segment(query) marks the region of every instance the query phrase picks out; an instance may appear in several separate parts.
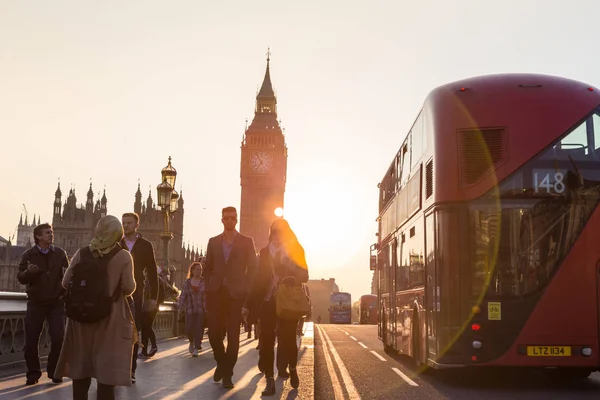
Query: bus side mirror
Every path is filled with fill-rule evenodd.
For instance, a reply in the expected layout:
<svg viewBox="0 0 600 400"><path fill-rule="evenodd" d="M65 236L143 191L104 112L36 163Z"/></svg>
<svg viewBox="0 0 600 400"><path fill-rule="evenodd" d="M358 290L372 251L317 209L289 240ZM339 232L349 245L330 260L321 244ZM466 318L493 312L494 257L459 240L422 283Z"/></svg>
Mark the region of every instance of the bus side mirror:
<svg viewBox="0 0 600 400"><path fill-rule="evenodd" d="M373 271L377 270L377 244L373 244L370 248L370 270Z"/></svg>

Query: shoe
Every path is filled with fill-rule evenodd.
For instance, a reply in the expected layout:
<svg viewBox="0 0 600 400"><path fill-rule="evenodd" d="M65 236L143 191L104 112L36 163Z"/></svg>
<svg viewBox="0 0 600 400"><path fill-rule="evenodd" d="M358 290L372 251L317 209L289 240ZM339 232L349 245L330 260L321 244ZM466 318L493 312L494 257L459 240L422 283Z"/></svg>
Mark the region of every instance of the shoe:
<svg viewBox="0 0 600 400"><path fill-rule="evenodd" d="M223 382L222 384L223 388L227 389L231 389L234 388L234 385L232 381L231 377L227 378L223 378Z"/></svg>
<svg viewBox="0 0 600 400"><path fill-rule="evenodd" d="M26 385L33 385L38 383L38 379L27 379L26 381Z"/></svg>
<svg viewBox="0 0 600 400"><path fill-rule="evenodd" d="M198 350L196 349L195 348L192 354L192 357L198 357Z"/></svg>
<svg viewBox="0 0 600 400"><path fill-rule="evenodd" d="M136 382L136 378L135 373L132 373L131 376L131 380L132 384L135 384Z"/></svg>
<svg viewBox="0 0 600 400"><path fill-rule="evenodd" d="M140 359L144 360L149 358L149 356L148 355L143 353L139 353L137 358Z"/></svg>
<svg viewBox="0 0 600 400"><path fill-rule="evenodd" d="M190 354L194 352L195 348L193 343L190 343L189 346L189 352Z"/></svg>
<svg viewBox="0 0 600 400"><path fill-rule="evenodd" d="M299 386L299 377L296 369L290 369L290 383L292 387L292 388L297 389Z"/></svg>
<svg viewBox="0 0 600 400"><path fill-rule="evenodd" d="M52 382L55 384L58 384L63 383L63 379L61 378L52 378Z"/></svg>
<svg viewBox="0 0 600 400"><path fill-rule="evenodd" d="M276 390L275 385L274 378L272 377L268 378L267 379L266 385L265 389L261 392L262 396L268 396L275 395Z"/></svg>
<svg viewBox="0 0 600 400"><path fill-rule="evenodd" d="M213 378L214 382L219 382L223 379L223 375L221 371L219 366L217 366L215 370Z"/></svg>
<svg viewBox="0 0 600 400"><path fill-rule="evenodd" d="M156 346L153 346L150 351L147 355L147 357L151 358L152 357L156 354L158 350Z"/></svg>

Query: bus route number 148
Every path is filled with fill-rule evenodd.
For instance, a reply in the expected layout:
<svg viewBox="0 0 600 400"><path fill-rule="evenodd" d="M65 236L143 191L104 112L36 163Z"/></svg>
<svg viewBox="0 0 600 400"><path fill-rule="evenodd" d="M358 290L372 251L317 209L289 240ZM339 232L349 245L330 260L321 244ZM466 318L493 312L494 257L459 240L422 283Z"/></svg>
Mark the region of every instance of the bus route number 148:
<svg viewBox="0 0 600 400"><path fill-rule="evenodd" d="M564 193L566 187L564 181L564 175L562 172L548 173L539 173L535 172L533 175L533 187L535 193L539 193L544 191L547 193L553 193L560 194Z"/></svg>

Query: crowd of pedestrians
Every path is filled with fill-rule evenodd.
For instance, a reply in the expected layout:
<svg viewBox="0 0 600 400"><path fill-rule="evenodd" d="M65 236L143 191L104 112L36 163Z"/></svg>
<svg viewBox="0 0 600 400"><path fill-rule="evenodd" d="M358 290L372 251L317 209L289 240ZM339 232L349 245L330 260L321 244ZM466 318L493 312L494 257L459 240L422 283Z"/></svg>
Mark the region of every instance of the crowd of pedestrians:
<svg viewBox="0 0 600 400"><path fill-rule="evenodd" d="M152 326L169 284L166 279L167 271L157 266L153 245L138 232L140 221L136 213L124 213L121 219L110 215L99 219L91 242L76 252L70 262L65 251L55 246L52 227L48 223L34 227L35 245L22 255L17 277L20 283L27 286L28 301L25 322L26 339L25 352L27 385L35 385L42 375L38 351L39 340L44 322L48 323L51 345L47 368L48 377L56 384L61 384L64 376L73 379L73 399L87 399L92 378L97 380L97 399L115 399L115 386L130 386L136 382L137 358L153 358L159 350ZM253 238L243 235L237 231L237 211L233 206L222 209L223 232L209 240L204 261L191 263L177 301L181 321L185 319L185 329L191 356L198 357L206 329L216 365L213 380L229 390L234 387L234 372L238 357L240 329L244 325L250 340L254 326L254 338L258 340L259 370L265 374L266 384L263 395L275 395L274 372L276 363L279 378L289 378L292 388L298 388L300 383L297 371L298 347L296 337L301 334L303 319L311 310L307 291L308 271L303 248L286 220L277 218L270 227L269 244L257 254ZM277 340L277 358L274 350Z"/></svg>

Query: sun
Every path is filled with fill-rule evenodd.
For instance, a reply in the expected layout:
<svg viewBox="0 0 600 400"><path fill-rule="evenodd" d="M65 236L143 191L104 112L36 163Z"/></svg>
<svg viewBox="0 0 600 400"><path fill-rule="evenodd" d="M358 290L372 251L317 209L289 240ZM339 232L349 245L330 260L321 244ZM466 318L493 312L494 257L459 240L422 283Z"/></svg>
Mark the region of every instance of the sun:
<svg viewBox="0 0 600 400"><path fill-rule="evenodd" d="M365 208L359 194L352 193L352 185L347 182L341 182L323 177L319 179L309 178L294 180L294 186L290 185L286 197L285 216L306 251L307 260L320 269L333 269L347 266L362 254L368 255L368 247L362 248L364 235L369 232L368 226L363 226L363 219L360 215ZM367 221L373 220L369 217Z"/></svg>

